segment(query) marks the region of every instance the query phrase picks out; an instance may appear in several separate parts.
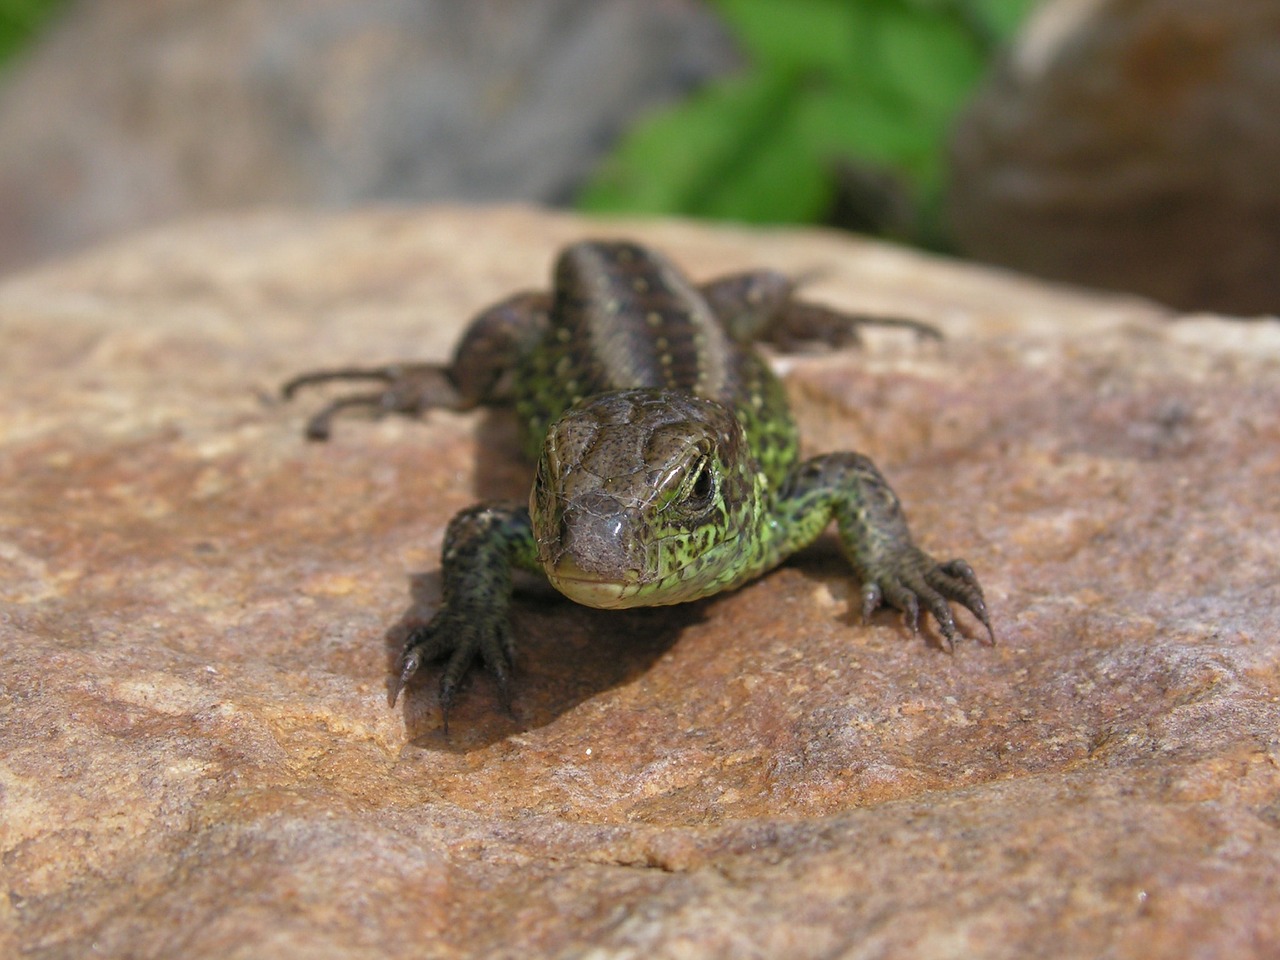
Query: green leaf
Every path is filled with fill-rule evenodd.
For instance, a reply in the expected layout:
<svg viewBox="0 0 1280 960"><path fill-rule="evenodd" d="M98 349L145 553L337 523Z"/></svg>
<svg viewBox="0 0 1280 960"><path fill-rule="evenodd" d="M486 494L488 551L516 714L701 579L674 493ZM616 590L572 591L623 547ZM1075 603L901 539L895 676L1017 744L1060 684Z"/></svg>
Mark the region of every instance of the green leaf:
<svg viewBox="0 0 1280 960"><path fill-rule="evenodd" d="M65 0L0 0L0 60L6 59L36 35L57 10L64 5Z"/></svg>
<svg viewBox="0 0 1280 960"><path fill-rule="evenodd" d="M981 77L985 65L976 42L942 17L916 14L883 21L879 34L879 60L884 72L884 83L896 92L929 123L943 124L962 104Z"/></svg>
<svg viewBox="0 0 1280 960"><path fill-rule="evenodd" d="M605 163L578 199L586 209L625 212L675 211L698 214L726 178L733 178L744 165L749 165L760 141L773 137L772 130L791 107L793 82L773 74L761 74L721 81L700 92L679 109L655 115L628 134L613 157Z"/></svg>
<svg viewBox="0 0 1280 960"><path fill-rule="evenodd" d="M853 65L851 58L855 7L846 0L717 0L715 5L731 27L757 67L765 71L792 73L807 71L825 71L838 75L848 72Z"/></svg>
<svg viewBox="0 0 1280 960"><path fill-rule="evenodd" d="M918 237L937 243L936 223L944 180L945 141L953 116L979 81L997 38L1009 29L1035 0L713 0L740 40L752 63L750 73L713 84L682 105L644 120L624 140L582 193L579 204L594 211L675 213L755 221L812 222L826 215L835 188L833 169L842 162L875 185L882 174L910 209L920 211Z"/></svg>
<svg viewBox="0 0 1280 960"><path fill-rule="evenodd" d="M970 8L974 17L983 22L996 38L1004 42L1010 41L1032 10L1041 0L951 0L965 7Z"/></svg>

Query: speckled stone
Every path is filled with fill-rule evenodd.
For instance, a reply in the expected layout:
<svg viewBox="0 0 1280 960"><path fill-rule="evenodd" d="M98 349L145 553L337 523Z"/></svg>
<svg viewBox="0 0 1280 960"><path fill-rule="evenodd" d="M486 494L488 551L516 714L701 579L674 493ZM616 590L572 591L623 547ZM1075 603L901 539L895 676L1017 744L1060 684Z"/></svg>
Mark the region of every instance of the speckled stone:
<svg viewBox="0 0 1280 960"><path fill-rule="evenodd" d="M605 224L520 209L444 209L321 216L283 213L205 221L130 238L0 284L0 955L31 957L690 957L1011 958L1266 957L1280 940L1280 327L1166 314L1141 301L1092 296L820 233L752 232L667 222ZM438 413L423 421L341 421L330 444L306 443L301 427L320 396L279 404L274 389L293 372L336 363L443 357L471 313L505 293L543 284L556 249L575 238L626 234L660 247L698 278L760 265L816 274L810 294L842 306L933 320L949 335L941 346L876 332L864 350L787 359L788 388L810 451L856 448L873 456L904 499L919 540L937 554L966 556L984 580L1000 645L962 644L951 657L887 612L859 624L856 588L835 551L821 548L736 593L684 608L607 613L536 597L518 602L515 716L502 714L491 678L473 677L442 736L431 675L389 708L390 668L407 625L435 608L439 543L450 515L481 496L523 496L529 476L502 416Z"/></svg>

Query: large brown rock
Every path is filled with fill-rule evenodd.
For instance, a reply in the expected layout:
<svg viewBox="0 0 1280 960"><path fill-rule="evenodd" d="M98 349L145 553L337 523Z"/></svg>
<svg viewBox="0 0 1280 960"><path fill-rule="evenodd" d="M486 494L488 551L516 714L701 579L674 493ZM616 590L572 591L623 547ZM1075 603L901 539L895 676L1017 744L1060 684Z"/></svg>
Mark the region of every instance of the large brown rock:
<svg viewBox="0 0 1280 960"><path fill-rule="evenodd" d="M1280 34L1280 3L1265 0L1050 0L1038 8L1007 58L959 122L953 137L950 211L957 239L966 254L1044 276L1146 294L1183 309L1248 314L1280 314L1280 93L1276 39Z"/></svg>
<svg viewBox="0 0 1280 960"><path fill-rule="evenodd" d="M1091 297L819 233L751 233L672 223L605 224L512 209L230 218L152 232L0 284L0 684L0 953L7 956L226 957L1265 957L1280 943L1280 602L1276 582L1280 519L1280 329L1222 319L1170 317L1139 301ZM295 371L338 362L444 356L471 312L513 289L542 284L557 247L582 235L626 233L663 248L698 277L759 265L818 272L812 295L845 306L934 320L949 334L940 347L880 333L862 350L787 361L793 406L813 450L858 448L875 456L906 502L920 540L939 554L967 556L985 583L1000 644L940 652L934 632L915 638L889 612L859 624L856 587L838 556L820 549L736 593L691 607L609 613L541 599L519 603L515 716L501 713L490 677L473 677L443 737L431 678L389 709L388 675L405 622L434 609L440 539L450 514L480 496L522 494L529 479L504 418L440 413L424 421L343 422L330 444L305 443L300 428L314 401L279 405L274 387Z"/></svg>

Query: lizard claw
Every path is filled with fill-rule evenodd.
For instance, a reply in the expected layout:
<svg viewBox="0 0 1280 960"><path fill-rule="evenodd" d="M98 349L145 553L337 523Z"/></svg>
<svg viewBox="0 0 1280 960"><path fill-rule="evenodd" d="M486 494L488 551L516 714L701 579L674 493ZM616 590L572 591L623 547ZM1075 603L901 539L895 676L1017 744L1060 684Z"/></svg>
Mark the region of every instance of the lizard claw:
<svg viewBox="0 0 1280 960"><path fill-rule="evenodd" d="M883 599L882 591L879 585L873 581L864 584L862 590L862 605L861 612L863 626L868 624L873 613L882 605Z"/></svg>
<svg viewBox="0 0 1280 960"><path fill-rule="evenodd" d="M397 665L399 674L392 691L391 706L394 707L401 693L410 680L415 674L421 665L422 661L420 654L417 650L407 649L402 655Z"/></svg>
<svg viewBox="0 0 1280 960"><path fill-rule="evenodd" d="M996 639L990 621L981 586L971 566L966 561L957 558L938 566L937 571L961 583L951 597L967 608L983 625L987 632L989 645L996 645Z"/></svg>

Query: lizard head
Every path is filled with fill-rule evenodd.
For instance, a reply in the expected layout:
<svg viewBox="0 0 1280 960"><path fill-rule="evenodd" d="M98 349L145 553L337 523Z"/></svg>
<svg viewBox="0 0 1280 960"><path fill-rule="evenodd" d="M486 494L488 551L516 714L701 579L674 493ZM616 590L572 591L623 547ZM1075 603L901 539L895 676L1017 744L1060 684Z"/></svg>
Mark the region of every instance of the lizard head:
<svg viewBox="0 0 1280 960"><path fill-rule="evenodd" d="M719 591L736 578L745 544L760 518L760 492L764 482L752 458L742 426L725 405L687 394L645 389L599 395L578 403L548 430L529 504L540 561L551 583L569 598L588 606L611 608L684 602Z"/></svg>

